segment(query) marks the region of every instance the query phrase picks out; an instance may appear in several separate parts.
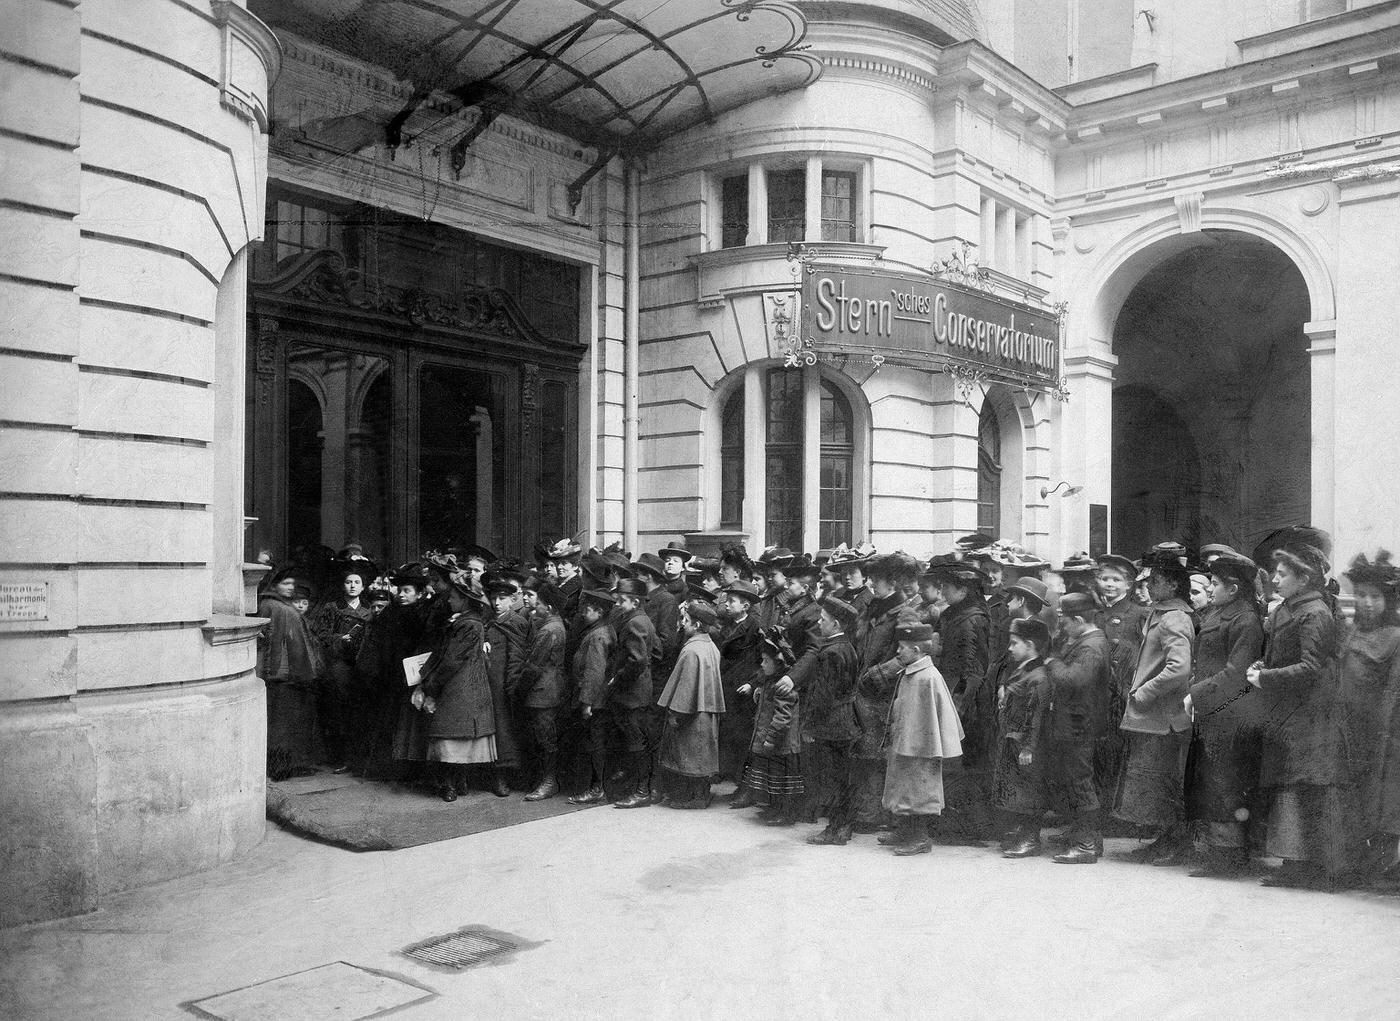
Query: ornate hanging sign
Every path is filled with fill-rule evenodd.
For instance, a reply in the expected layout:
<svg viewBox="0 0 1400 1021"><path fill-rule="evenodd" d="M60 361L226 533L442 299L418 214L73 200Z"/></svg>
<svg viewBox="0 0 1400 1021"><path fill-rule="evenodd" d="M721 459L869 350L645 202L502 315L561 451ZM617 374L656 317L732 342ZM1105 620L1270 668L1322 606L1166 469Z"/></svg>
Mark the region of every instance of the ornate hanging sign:
<svg viewBox="0 0 1400 1021"><path fill-rule="evenodd" d="M849 267L816 264L808 268L802 283L802 337L805 344L819 353L878 356L891 363L960 369L981 379L1001 381L1022 388L1056 391L1061 390L1061 324L1058 312L1017 302L931 276L909 273L851 271Z"/></svg>

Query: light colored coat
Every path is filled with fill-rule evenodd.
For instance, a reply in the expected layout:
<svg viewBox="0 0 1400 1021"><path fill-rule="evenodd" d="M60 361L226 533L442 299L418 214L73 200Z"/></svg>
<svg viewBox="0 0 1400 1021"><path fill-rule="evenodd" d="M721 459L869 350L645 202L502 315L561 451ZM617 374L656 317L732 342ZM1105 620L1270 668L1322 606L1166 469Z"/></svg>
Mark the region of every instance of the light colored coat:
<svg viewBox="0 0 1400 1021"><path fill-rule="evenodd" d="M1190 688L1195 629L1189 606L1183 600L1172 598L1149 608L1143 641L1139 651L1128 702L1120 728L1126 731L1162 735L1190 730L1191 722L1184 706L1184 699Z"/></svg>
<svg viewBox="0 0 1400 1021"><path fill-rule="evenodd" d="M900 676L891 706L887 732L888 746L893 755L922 758L954 758L962 755L963 728L955 704L941 675L928 656L924 656L905 667Z"/></svg>

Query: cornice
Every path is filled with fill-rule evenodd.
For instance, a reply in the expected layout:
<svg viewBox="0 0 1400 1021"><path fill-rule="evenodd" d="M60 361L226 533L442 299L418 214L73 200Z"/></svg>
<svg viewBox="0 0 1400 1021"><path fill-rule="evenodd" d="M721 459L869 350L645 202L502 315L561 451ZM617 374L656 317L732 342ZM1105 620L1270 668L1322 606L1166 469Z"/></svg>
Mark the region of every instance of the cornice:
<svg viewBox="0 0 1400 1021"><path fill-rule="evenodd" d="M232 0L210 0L215 23L222 27L228 27L253 49L263 64L266 71L269 89L280 73L284 54L282 42L268 25Z"/></svg>
<svg viewBox="0 0 1400 1021"><path fill-rule="evenodd" d="M903 84L912 86L919 90L929 93L936 91L937 86L933 79L910 68L892 62L855 54L834 53L817 55L824 67L846 72L855 72L893 79Z"/></svg>

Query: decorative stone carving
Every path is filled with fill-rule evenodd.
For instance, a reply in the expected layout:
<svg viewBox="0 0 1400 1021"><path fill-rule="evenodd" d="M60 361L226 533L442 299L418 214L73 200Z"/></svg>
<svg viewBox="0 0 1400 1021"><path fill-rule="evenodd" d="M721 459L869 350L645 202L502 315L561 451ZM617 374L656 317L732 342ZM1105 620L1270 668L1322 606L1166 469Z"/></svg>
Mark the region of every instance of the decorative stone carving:
<svg viewBox="0 0 1400 1021"><path fill-rule="evenodd" d="M1204 194L1200 192L1192 192L1174 196L1174 202L1179 220L1181 234L1187 234L1202 231Z"/></svg>
<svg viewBox="0 0 1400 1021"><path fill-rule="evenodd" d="M1330 203L1330 195L1324 187L1314 186L1305 190L1299 197L1299 209L1307 216L1317 216L1325 210Z"/></svg>

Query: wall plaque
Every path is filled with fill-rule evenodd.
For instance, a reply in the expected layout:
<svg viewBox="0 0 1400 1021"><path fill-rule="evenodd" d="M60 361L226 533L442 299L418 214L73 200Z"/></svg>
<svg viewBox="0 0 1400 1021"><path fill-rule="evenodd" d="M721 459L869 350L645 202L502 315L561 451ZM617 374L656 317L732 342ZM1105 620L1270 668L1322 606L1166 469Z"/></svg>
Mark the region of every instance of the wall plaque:
<svg viewBox="0 0 1400 1021"><path fill-rule="evenodd" d="M43 621L48 619L48 582L0 582L0 622Z"/></svg>

